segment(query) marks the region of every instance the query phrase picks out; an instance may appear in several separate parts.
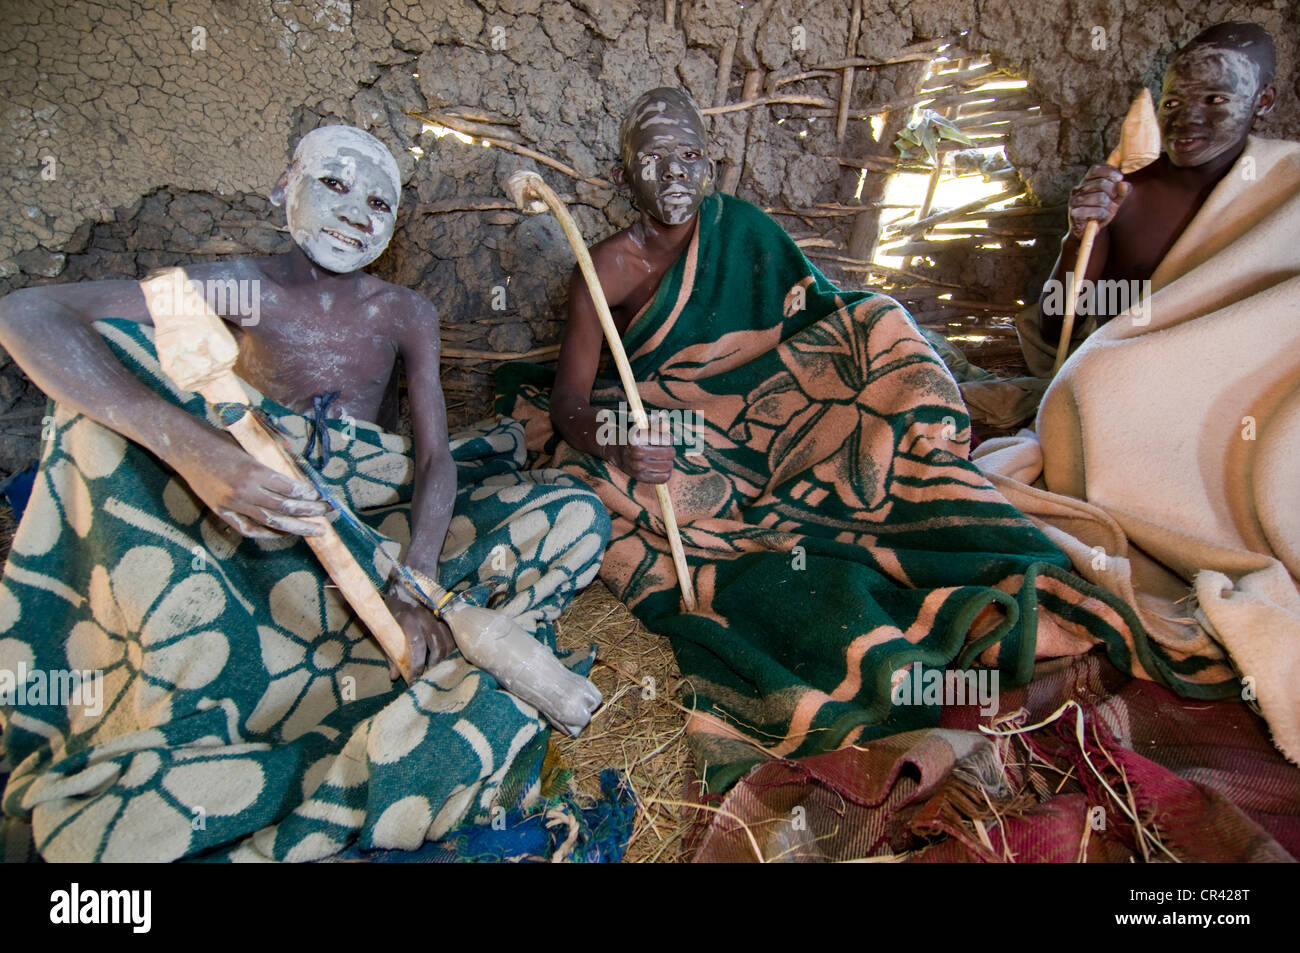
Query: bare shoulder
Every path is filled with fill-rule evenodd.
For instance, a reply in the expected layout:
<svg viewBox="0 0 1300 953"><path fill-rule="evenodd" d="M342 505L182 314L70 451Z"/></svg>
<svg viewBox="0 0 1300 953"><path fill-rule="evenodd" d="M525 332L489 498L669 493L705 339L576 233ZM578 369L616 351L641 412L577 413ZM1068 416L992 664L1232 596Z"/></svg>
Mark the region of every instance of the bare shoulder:
<svg viewBox="0 0 1300 953"><path fill-rule="evenodd" d="M634 258L640 260L644 254L631 238L630 229L624 229L605 239L590 248L592 262L610 308L616 310L623 304L635 285L634 273L627 263ZM573 287L585 290L586 284L576 264L572 276Z"/></svg>
<svg viewBox="0 0 1300 953"><path fill-rule="evenodd" d="M200 280L273 280L266 266L269 259L261 258L240 258L219 261L192 263L181 266L190 279Z"/></svg>
<svg viewBox="0 0 1300 953"><path fill-rule="evenodd" d="M1132 189L1131 197L1147 194L1157 189L1165 178L1163 164L1158 161L1124 175L1124 181L1128 183Z"/></svg>
<svg viewBox="0 0 1300 953"><path fill-rule="evenodd" d="M1113 233L1126 233L1136 228L1140 228L1144 219L1152 213L1152 206L1160 200L1162 178L1158 162L1124 175L1124 182L1129 185L1129 191L1109 227Z"/></svg>
<svg viewBox="0 0 1300 953"><path fill-rule="evenodd" d="M382 321L399 342L409 340L411 334L426 335L436 335L438 330L438 313L431 301L424 295L416 290L394 284L366 274L358 291L358 298L372 327Z"/></svg>
<svg viewBox="0 0 1300 953"><path fill-rule="evenodd" d="M625 255L635 250L630 234L630 228L621 230L592 246L589 251L598 273L603 279L607 270L616 269L618 256Z"/></svg>

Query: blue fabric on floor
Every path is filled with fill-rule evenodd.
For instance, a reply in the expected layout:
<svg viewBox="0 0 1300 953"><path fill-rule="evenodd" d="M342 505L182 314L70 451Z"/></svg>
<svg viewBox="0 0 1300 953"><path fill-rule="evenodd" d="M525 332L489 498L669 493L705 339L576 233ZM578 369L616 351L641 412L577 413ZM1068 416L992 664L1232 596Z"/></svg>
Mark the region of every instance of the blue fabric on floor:
<svg viewBox="0 0 1300 953"><path fill-rule="evenodd" d="M37 462L33 461L24 469L13 474L0 483L0 497L9 504L14 513L15 520L20 521L31 493L38 468Z"/></svg>
<svg viewBox="0 0 1300 953"><path fill-rule="evenodd" d="M582 863L616 863L621 861L631 835L636 811L635 796L617 770L606 769L601 772L601 796L592 806L580 807L572 794L557 798L525 815L517 811L508 812L496 829L490 825L467 825L415 851L362 851L354 847L339 854L336 860L386 863L545 862L561 859ZM568 842L576 827L576 836Z"/></svg>

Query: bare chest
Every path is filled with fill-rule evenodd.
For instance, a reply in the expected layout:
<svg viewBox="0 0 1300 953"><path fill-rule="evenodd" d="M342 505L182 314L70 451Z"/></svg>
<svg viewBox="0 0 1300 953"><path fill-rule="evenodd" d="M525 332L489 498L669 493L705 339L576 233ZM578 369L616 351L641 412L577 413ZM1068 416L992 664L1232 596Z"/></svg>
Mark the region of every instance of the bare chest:
<svg viewBox="0 0 1300 953"><path fill-rule="evenodd" d="M281 404L301 413L311 409L314 396L337 392L337 397L329 416L341 416L346 413L363 420L376 420L395 363L397 351L390 336L348 321L341 321L322 315L264 315L258 325L234 329L241 349L236 369L245 380Z"/></svg>
<svg viewBox="0 0 1300 953"><path fill-rule="evenodd" d="M1114 232L1107 270L1111 277L1132 280L1146 280L1151 276L1200 208L1202 196L1158 188L1135 194L1133 203L1124 205L1125 219Z"/></svg>
<svg viewBox="0 0 1300 953"><path fill-rule="evenodd" d="M635 316L641 312L654 297L672 261L662 262L634 258L633 262L623 264L622 270L601 275L602 286L607 288L607 293L615 305L611 311L620 333L625 332ZM612 294L608 289L608 285L613 285Z"/></svg>

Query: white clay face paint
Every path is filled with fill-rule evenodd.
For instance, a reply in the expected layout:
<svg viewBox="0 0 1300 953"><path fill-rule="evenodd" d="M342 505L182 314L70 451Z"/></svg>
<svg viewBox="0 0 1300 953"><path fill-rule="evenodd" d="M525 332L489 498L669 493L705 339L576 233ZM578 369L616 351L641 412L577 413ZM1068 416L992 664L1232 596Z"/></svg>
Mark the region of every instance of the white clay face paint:
<svg viewBox="0 0 1300 953"><path fill-rule="evenodd" d="M314 263L331 272L346 273L358 270L379 257L392 237L400 194L400 180L395 160L383 144L363 131L347 126L326 126L309 133L297 146L285 195L288 226L293 240Z"/></svg>
<svg viewBox="0 0 1300 953"><path fill-rule="evenodd" d="M1237 50L1207 46L1194 49L1178 57L1167 72L1158 117L1165 149L1172 164L1183 167L1201 165L1221 155L1241 142L1248 133L1253 122L1261 79L1259 65L1248 55Z"/></svg>
<svg viewBox="0 0 1300 953"><path fill-rule="evenodd" d="M694 215L706 194L709 167L704 142L688 128L676 133L666 131L639 138L634 160L637 170L630 183L637 206L659 221L669 225L683 224Z"/></svg>
<svg viewBox="0 0 1300 953"><path fill-rule="evenodd" d="M682 225L694 216L707 191L711 168L707 155L707 135L702 117L693 101L681 90L661 86L641 95L632 106L620 127L620 156L636 207L666 225Z"/></svg>

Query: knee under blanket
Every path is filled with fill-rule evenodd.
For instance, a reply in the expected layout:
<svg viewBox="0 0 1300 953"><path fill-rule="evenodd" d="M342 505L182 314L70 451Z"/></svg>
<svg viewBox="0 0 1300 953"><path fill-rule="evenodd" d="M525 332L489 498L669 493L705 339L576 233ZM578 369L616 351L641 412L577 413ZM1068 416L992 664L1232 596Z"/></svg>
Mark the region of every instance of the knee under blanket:
<svg viewBox="0 0 1300 953"><path fill-rule="evenodd" d="M546 730L537 714L455 653L408 687L389 683L386 660L337 595L306 544L294 538L267 541L235 538L153 455L86 418L60 409L48 421L40 472L0 585L0 677L11 676L0 706L4 751L13 770L4 794L4 813L29 825L46 860L321 859L345 847L414 849L457 825L490 818L495 796L516 760L545 752ZM552 623L575 591L595 577L609 525L604 509L590 491L565 473L522 473L522 431L513 421L498 421L452 440L460 487L439 573L442 585L490 583L506 590L499 607L530 633L554 645ZM333 451L322 476L362 520L388 539L383 548L394 557L409 538L409 504L414 470L408 440L362 422L327 420L325 435ZM200 396L175 391L157 368L148 327L104 320L97 325L113 351L155 391L199 416L208 413ZM335 527L377 584L384 585L391 562L340 520ZM309 421L249 391L302 452ZM89 677L72 686L72 671Z"/></svg>
<svg viewBox="0 0 1300 953"><path fill-rule="evenodd" d="M1280 750L1300 764L1300 404L1300 324L1295 313L1300 291L1300 144L1250 138L1242 155L1213 191L1153 274L1149 302L1106 323L1071 356L1046 393L1033 432L987 442L976 453L978 464L1015 505L1038 522L1073 558L1079 572L1123 595L1137 608L1148 632L1174 652L1216 658L1226 668L1225 651L1256 697Z"/></svg>
<svg viewBox="0 0 1300 953"><path fill-rule="evenodd" d="M908 666L996 665L1012 679L1030 678L1034 657L1078 654L1102 642L1120 669L1159 678L1194 692L1215 690L1196 675L1197 663L1150 646L1127 605L1068 571L1068 559L1004 499L968 460L969 423L954 382L905 311L887 296L836 290L771 219L747 203L720 194L705 199L692 243L624 336L645 404L676 413L691 437L679 447L671 488L699 601L697 613L683 613L653 489L558 440L551 431L541 369L502 368L500 408L524 421L532 459L565 468L591 483L613 514L613 534L602 577L650 628L671 638L695 712L688 723L693 745L713 788L723 788L764 755L800 756L936 722L934 704L893 704L891 687ZM616 389L596 392L592 400L615 406L621 397Z"/></svg>

